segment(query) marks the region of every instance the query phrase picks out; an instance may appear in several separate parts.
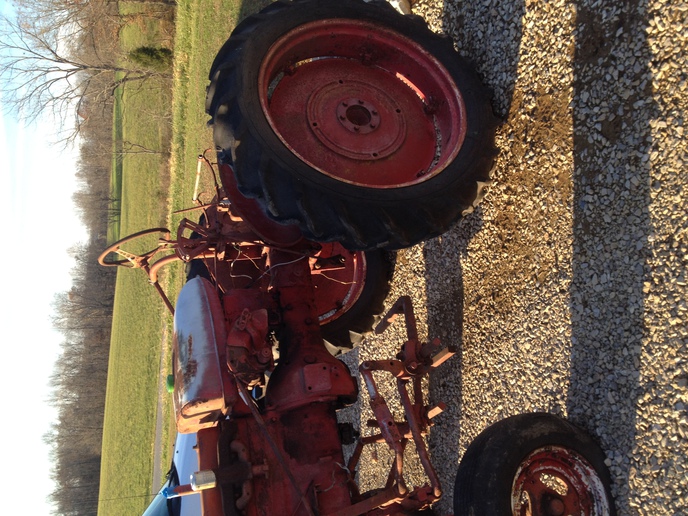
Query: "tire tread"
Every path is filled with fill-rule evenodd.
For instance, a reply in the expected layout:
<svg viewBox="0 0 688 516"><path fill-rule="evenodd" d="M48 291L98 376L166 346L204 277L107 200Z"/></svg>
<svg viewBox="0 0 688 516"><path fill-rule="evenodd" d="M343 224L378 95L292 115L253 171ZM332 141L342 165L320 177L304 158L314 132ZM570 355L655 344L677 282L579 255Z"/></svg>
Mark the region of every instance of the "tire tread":
<svg viewBox="0 0 688 516"><path fill-rule="evenodd" d="M411 202L398 202L393 206L378 202L375 191L370 198L351 199L340 193L309 182L296 179L294 173L281 164L278 154L262 147L259 136L253 133L246 121L248 115L242 112L240 79L244 46L249 38L258 37L263 26L298 10L306 9L327 14L331 9L341 12L334 4L312 0L299 0L292 2L279 1L242 21L214 60L210 73L210 84L207 90L206 109L211 118L217 151L235 161L234 171L240 192L248 197L257 199L271 218L284 223L297 223L306 237L318 241L339 241L351 250L380 248L397 249L413 245L425 239L439 235L472 210L482 197L484 186L488 183L495 157L494 134L495 119L488 99L475 73L467 68L465 95L476 120L463 145L470 170L462 170L442 195L442 202L433 195L418 196ZM433 33L421 17L413 15L403 16L386 2L376 1L369 3L357 0L342 0L342 4L361 16L384 21L391 27L407 27L430 46L430 51L452 52L458 62L464 62L455 51L448 38ZM243 66L259 66L255 63L244 63Z"/></svg>

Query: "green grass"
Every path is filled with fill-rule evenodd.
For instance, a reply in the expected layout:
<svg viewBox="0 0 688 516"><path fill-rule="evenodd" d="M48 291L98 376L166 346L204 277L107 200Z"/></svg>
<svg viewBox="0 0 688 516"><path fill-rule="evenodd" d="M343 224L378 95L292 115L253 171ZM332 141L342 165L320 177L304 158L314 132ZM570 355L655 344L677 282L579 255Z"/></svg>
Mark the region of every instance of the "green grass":
<svg viewBox="0 0 688 516"><path fill-rule="evenodd" d="M149 227L164 226L175 227L181 216L172 214L175 209L190 208L198 154L212 146L212 135L206 124L208 117L203 113L208 70L215 55L239 20L270 2L263 0L216 0L210 4L199 0L178 0L174 49L175 54L172 96L162 83L149 83L144 86L128 85L116 98L114 135L121 135L123 142L135 142L139 152L115 156L112 181L113 195L122 200L120 220L109 229L108 237L114 239ZM141 271L120 269L117 279L106 400L98 515L140 515L160 486L152 486L153 454L161 357L167 363L167 343L163 343L163 333L171 327L170 317L164 314L161 302ZM165 42L170 31L161 29L144 17L130 16L133 22L120 32L121 45L125 51L141 46ZM164 281L172 299L183 283L183 267L176 267L169 271ZM165 442L161 468L164 474L171 458L171 442L173 434L166 419L163 423ZM163 116L171 104L173 135L165 134ZM130 15L142 7L134 2L124 2L120 11ZM171 160L162 155L142 151L164 149L166 143L171 145ZM164 408L164 418L170 419L169 402Z"/></svg>
<svg viewBox="0 0 688 516"><path fill-rule="evenodd" d="M103 459L101 469L101 499L150 492L152 463L151 446L157 402L157 387L161 347L161 302L140 270L120 269L117 276L106 400L103 442ZM163 225L166 215L166 202L165 184L160 175L161 155L125 155L122 160L122 208L120 220L121 234L126 235L141 229ZM119 515L140 513L141 503L110 508L102 501L98 513ZM155 136L155 128L139 122L135 128ZM127 248L135 252L154 247L155 242L148 237L146 246ZM133 129L125 121L124 135ZM140 102L147 96L141 91L137 93ZM124 476L130 479L128 484L121 481Z"/></svg>
<svg viewBox="0 0 688 516"><path fill-rule="evenodd" d="M155 327L141 324L137 317L142 305L151 307L157 313L158 300L150 287L133 271L123 271L117 278L113 331L109 362L110 372L107 385L103 443L103 460L101 468L101 484L98 514L128 515L141 514L150 499L153 461L151 442L155 424L158 370L161 343L160 338L160 319Z"/></svg>
<svg viewBox="0 0 688 516"><path fill-rule="evenodd" d="M173 116L172 167L171 210L189 207L193 193L197 156L205 150L214 148L211 131L207 126L208 116L204 111L205 91L208 81L208 72L216 54L229 36L234 26L243 18L271 2L264 0L249 0L242 2L235 0L215 0L211 5L197 0L179 0L178 7L175 58ZM174 217L172 223L177 222L181 217ZM208 190L207 195L212 196L214 192ZM215 158L211 151L210 158Z"/></svg>
<svg viewBox="0 0 688 516"><path fill-rule="evenodd" d="M159 11L166 11L165 7L161 5L157 6L143 0L139 1L119 0L119 12L126 23L120 34L120 47L126 52L141 46L158 46L172 48L174 41L174 27L172 23L172 16L161 16Z"/></svg>
<svg viewBox="0 0 688 516"><path fill-rule="evenodd" d="M112 163L112 170L110 180L110 198L115 203L115 207L121 214L122 176L121 145L123 126L122 125L122 89L118 88L114 94L113 122L112 135L114 145ZM114 218L110 218L108 225L107 236L108 242L113 242L119 240L121 232L120 223L120 216Z"/></svg>
<svg viewBox="0 0 688 516"><path fill-rule="evenodd" d="M120 268L117 276L107 384L98 513L104 515L140 515L148 504L152 490L153 447L158 391L162 326L170 321L164 317L161 302L141 271ZM142 229L165 225L169 184L168 157L170 133L168 122L171 100L170 80L155 78L144 83L127 83L116 91L115 99L113 135L123 142L113 149L113 172L111 180L111 191L114 198L120 199L121 217L107 230L110 241ZM121 30L121 43L125 50L160 41L165 30L150 24L137 22ZM156 245L153 238L142 244L148 248ZM145 249L128 247L132 251L141 251Z"/></svg>

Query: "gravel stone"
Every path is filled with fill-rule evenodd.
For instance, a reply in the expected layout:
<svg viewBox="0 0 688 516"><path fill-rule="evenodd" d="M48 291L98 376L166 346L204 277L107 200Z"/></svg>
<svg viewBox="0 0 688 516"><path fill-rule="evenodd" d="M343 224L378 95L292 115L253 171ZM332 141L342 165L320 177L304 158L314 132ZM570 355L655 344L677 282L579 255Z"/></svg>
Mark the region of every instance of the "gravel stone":
<svg viewBox="0 0 688 516"><path fill-rule="evenodd" d="M545 411L565 416L592 434L606 451L618 515L682 515L688 506L688 352L686 266L688 262L688 144L683 137L688 109L688 2L677 0L630 1L596 0L447 1L423 0L411 4L413 13L424 17L433 30L451 35L459 52L472 61L494 96L494 111L505 121L496 134L500 154L494 180L481 206L450 232L424 244L399 252L389 306L401 295L412 295L420 336L459 346L459 352L430 377L426 394L431 403L446 402L447 409L436 421L427 442L446 495L434 508L438 515L452 514L452 494L457 465L470 442L487 426L507 416L530 411ZM384 335L372 337L344 359L354 371L361 360L393 358L405 337L404 324L396 323ZM364 452L359 474L362 490L384 486L391 459L384 445ZM363 431L372 414L365 402L348 409L342 417L358 422ZM419 462L409 453L407 485L420 485L426 481ZM398 418L404 413L395 397L394 382L380 379L381 388Z"/></svg>

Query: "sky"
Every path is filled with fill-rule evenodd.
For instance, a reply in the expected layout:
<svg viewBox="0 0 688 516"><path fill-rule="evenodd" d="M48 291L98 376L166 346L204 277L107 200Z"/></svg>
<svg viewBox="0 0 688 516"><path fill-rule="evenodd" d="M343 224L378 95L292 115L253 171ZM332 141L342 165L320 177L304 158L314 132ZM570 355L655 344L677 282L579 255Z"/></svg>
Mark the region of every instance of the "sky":
<svg viewBox="0 0 688 516"><path fill-rule="evenodd" d="M63 337L51 327L52 301L56 293L68 290L71 285L70 272L75 263L66 250L77 242L86 240L86 234L74 211L71 197L75 189L74 172L75 159L71 150L52 147L48 142L55 139L50 127L33 125L26 127L0 111L0 202L4 215L4 229L0 237L0 270L4 273L0 293L0 322L5 338L2 344L4 371L0 376L0 392L6 396L4 414L0 418L0 442L13 444L3 451L5 466L0 469L0 485L12 486L12 492L29 486L31 494L23 498L25 514L41 515L50 512L42 499L54 489L49 477L48 449L41 439L48 430L55 414L46 402L50 395L48 381ZM17 478L32 479L31 483L17 482ZM26 503L36 508L32 511Z"/></svg>
<svg viewBox="0 0 688 516"><path fill-rule="evenodd" d="M76 243L87 239L86 232L73 208L72 195L76 188L75 175L77 149L51 145L56 139L55 124L48 119L26 126L3 104L3 94L0 89L0 205L4 214L0 236L0 270L3 274L0 290L0 326L5 337L1 343L4 370L0 377L0 392L4 397L3 410L0 419L0 442L4 443L3 466L0 470L0 484L10 488L9 496L21 502L22 514L48 515L52 511L45 498L55 489L50 479L51 467L43 438L55 417L55 411L46 403L51 394L48 383L63 337L51 327L52 302L55 294L70 289L73 261L66 251ZM0 12L7 13L7 2L0 0Z"/></svg>

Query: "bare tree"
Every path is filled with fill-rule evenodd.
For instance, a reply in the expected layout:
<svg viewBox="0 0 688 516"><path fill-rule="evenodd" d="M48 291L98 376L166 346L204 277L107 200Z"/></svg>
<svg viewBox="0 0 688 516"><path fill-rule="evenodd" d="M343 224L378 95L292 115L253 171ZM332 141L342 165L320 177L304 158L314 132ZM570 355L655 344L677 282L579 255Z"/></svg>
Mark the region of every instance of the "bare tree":
<svg viewBox="0 0 688 516"><path fill-rule="evenodd" d="M34 20L23 18L20 23L3 16L0 20L0 85L5 96L3 100L15 109L23 119L34 121L42 114L48 112L61 122L63 132L67 126L65 139L70 140L76 136L92 105L109 101L116 88L127 83L144 81L156 77L169 79L169 73L142 67L127 61L116 51L116 44L108 51L101 47L103 41L112 42L114 38L102 37L97 32L104 30L95 23L84 29L74 22L52 25L40 19ZM70 113L73 118L73 124L67 124Z"/></svg>
<svg viewBox="0 0 688 516"><path fill-rule="evenodd" d="M175 0L135 0L131 3L147 4L147 8L140 11L127 14L120 12L120 4L125 4L129 0L23 0L18 7L19 16L23 18L37 18L36 14L40 14L40 19L49 20L50 26L74 26L78 31L87 30L95 24L101 22L105 18L109 23L120 26L137 19L147 19L164 17L170 13L170 7L175 5Z"/></svg>

